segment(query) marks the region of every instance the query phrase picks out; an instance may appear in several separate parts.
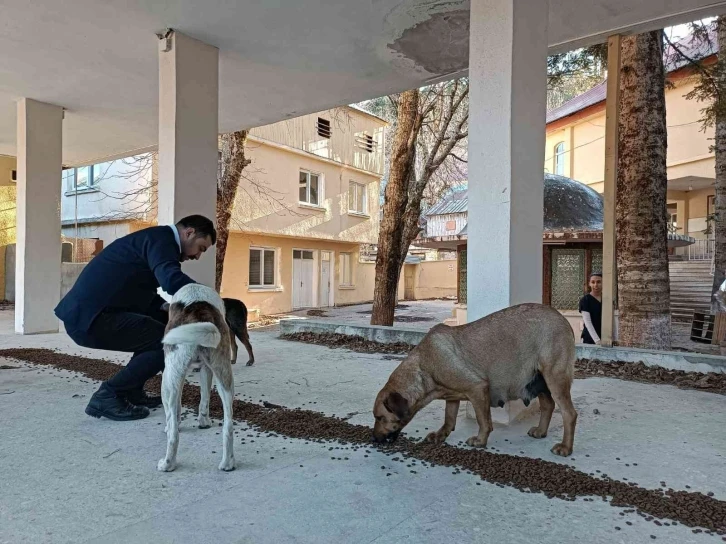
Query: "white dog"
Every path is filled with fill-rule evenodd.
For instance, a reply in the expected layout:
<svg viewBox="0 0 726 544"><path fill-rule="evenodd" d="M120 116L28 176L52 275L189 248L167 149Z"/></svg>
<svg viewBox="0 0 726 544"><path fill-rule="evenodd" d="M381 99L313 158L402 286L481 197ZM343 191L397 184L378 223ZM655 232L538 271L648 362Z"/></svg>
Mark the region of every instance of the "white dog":
<svg viewBox="0 0 726 544"><path fill-rule="evenodd" d="M176 467L176 457L178 446L182 391L186 375L192 365L201 364L200 381L201 396L198 419L199 428L208 428L212 425L209 416L209 403L213 374L222 403L224 411L222 460L218 469L226 471L234 470L232 409L233 395L233 377L230 357L231 353L229 329L225 319L225 307L222 298L211 288L198 284L189 284L178 291L172 299L169 309L169 319L163 340L165 357L165 366L162 377L162 400L166 417L167 449L166 456L158 462L159 471L173 471Z"/></svg>

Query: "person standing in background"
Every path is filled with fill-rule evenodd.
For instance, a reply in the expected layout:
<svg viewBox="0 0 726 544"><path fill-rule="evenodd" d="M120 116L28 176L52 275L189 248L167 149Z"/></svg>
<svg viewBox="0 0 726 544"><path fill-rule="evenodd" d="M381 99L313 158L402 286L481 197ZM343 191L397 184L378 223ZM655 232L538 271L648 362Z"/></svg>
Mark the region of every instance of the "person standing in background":
<svg viewBox="0 0 726 544"><path fill-rule="evenodd" d="M601 299L602 295L602 274L598 273L592 273L589 279L590 292L580 299L579 306L579 311L583 317L584 326L581 337L584 344L600 344L602 305Z"/></svg>

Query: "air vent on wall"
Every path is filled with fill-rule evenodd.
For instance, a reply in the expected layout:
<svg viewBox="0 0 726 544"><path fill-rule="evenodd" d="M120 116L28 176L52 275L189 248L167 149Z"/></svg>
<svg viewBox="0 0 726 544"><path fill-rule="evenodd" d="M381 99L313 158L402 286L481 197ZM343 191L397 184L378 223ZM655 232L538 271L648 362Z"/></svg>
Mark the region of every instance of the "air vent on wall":
<svg viewBox="0 0 726 544"><path fill-rule="evenodd" d="M363 133L356 136L356 145L360 148L365 149L368 153L372 153L375 149L376 143L372 136L368 134Z"/></svg>
<svg viewBox="0 0 726 544"><path fill-rule="evenodd" d="M330 121L326 119L318 117L316 124L317 134L322 137L328 139L331 137L331 130Z"/></svg>

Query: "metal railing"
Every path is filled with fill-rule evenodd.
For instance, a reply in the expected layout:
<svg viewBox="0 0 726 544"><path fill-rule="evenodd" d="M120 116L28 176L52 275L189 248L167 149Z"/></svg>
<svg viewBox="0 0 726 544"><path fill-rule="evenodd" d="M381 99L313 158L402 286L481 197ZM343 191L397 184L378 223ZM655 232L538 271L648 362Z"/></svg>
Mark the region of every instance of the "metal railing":
<svg viewBox="0 0 726 544"><path fill-rule="evenodd" d="M704 240L696 240L695 243L688 246L688 260L705 261L713 260L715 249L715 240L711 239Z"/></svg>

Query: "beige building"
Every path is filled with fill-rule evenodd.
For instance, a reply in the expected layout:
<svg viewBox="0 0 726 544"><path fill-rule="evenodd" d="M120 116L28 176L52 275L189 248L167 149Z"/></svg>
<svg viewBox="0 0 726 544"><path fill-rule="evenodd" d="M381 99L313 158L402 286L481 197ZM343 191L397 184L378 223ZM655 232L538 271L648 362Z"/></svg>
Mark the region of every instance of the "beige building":
<svg viewBox="0 0 726 544"><path fill-rule="evenodd" d="M359 262L359 245L377 243L380 183L383 171L384 120L353 107L342 107L251 129L246 152L251 163L244 171L234 208L222 287L223 295L244 300L251 310L253 319L260 314L277 314L300 308L333 306L372 300L375 264ZM153 155L143 155L102 163L66 167L60 180L62 233L71 242L98 239L107 245L119 237L154 223L156 216L155 196L156 163ZM15 169L15 157L0 157L0 189L9 191L4 207L11 208L12 236L1 245L14 244L15 196L12 174Z"/></svg>
<svg viewBox="0 0 726 544"><path fill-rule="evenodd" d="M252 129L248 140L247 153L252 162L243 175L234 208L222 286L222 295L244 300L248 306L262 314L276 314L300 308L323 307L367 301L373 297L374 264L359 262L360 244L376 243L378 234L380 180L383 174L384 120L355 108L344 107Z"/></svg>
<svg viewBox="0 0 726 544"><path fill-rule="evenodd" d="M673 232L696 238L696 243L686 247L674 248L673 252L691 260L709 260L713 253L712 235L706 234L707 218L713 211L715 164L714 155L710 148L713 143L713 127L704 131L700 121L704 104L685 97L694 88L698 76L690 68L676 65L668 73L669 84L665 90L668 134L667 168L668 180L668 210ZM598 192L603 193L605 149L605 81L589 91L547 113L545 160L545 171L566 176L587 184ZM715 62L715 55L710 55L703 62Z"/></svg>

